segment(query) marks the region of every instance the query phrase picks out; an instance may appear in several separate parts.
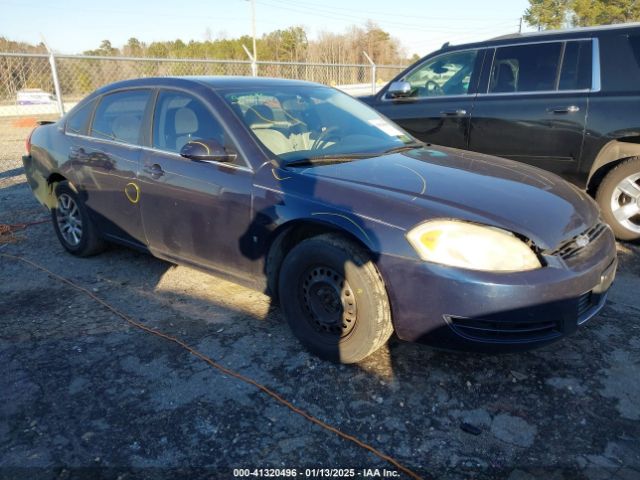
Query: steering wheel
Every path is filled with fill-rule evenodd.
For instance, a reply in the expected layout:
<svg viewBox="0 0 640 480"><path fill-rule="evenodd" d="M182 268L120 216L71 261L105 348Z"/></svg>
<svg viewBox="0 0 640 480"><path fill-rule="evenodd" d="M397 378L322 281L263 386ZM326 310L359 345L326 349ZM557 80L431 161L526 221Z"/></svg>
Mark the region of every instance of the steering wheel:
<svg viewBox="0 0 640 480"><path fill-rule="evenodd" d="M443 95L444 93L443 89L442 88L439 84L432 80L427 80L427 81L424 88L429 92L433 92L437 94L438 95Z"/></svg>
<svg viewBox="0 0 640 480"><path fill-rule="evenodd" d="M311 150L315 150L323 148L330 139L335 138L339 138L339 136L335 133L341 128L336 126L332 126L324 129L315 140L311 146Z"/></svg>

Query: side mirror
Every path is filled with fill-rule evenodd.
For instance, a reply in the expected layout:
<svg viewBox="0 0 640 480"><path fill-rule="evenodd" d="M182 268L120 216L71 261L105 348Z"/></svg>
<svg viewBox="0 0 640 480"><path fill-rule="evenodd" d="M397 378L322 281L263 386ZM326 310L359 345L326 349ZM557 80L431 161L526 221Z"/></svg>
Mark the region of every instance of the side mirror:
<svg viewBox="0 0 640 480"><path fill-rule="evenodd" d="M391 83L387 91L387 95L393 98L408 97L411 93L412 87L408 82L404 81L396 81Z"/></svg>
<svg viewBox="0 0 640 480"><path fill-rule="evenodd" d="M180 151L180 155L195 161L208 162L229 162L235 160L237 156L235 153L228 153L221 144L214 140L192 140L185 144Z"/></svg>

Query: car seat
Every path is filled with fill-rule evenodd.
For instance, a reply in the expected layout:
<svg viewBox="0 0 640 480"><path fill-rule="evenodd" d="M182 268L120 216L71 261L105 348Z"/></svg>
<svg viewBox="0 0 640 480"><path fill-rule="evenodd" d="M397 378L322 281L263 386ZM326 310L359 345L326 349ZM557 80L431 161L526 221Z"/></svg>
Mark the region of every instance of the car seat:
<svg viewBox="0 0 640 480"><path fill-rule="evenodd" d="M272 152L277 155L293 151L294 149L289 140L283 133L275 128L275 121L273 112L271 108L265 105L250 106L245 113L245 122L263 144Z"/></svg>

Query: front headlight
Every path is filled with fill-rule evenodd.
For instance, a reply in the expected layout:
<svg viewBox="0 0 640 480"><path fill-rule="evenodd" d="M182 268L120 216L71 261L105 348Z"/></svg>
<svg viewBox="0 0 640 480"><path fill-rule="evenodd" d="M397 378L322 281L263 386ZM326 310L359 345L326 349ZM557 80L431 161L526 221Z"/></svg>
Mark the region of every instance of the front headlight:
<svg viewBox="0 0 640 480"><path fill-rule="evenodd" d="M461 221L447 220L435 220L426 222L415 227L407 234L407 238L416 251L423 260L440 264L474 270L504 272L523 271L541 268L541 263L531 248L521 240L511 233L494 227L484 226Z"/></svg>

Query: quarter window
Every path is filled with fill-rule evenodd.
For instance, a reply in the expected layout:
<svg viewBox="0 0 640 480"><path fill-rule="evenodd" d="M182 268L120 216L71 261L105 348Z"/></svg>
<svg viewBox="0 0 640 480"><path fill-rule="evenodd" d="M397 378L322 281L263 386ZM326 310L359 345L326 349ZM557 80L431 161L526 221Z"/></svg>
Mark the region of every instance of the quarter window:
<svg viewBox="0 0 640 480"><path fill-rule="evenodd" d="M98 138L113 140L131 144L138 144L140 140L141 127L150 94L150 90L131 90L105 95L96 110L91 130L91 136Z"/></svg>
<svg viewBox="0 0 640 480"><path fill-rule="evenodd" d="M477 49L460 52L454 52L438 56L426 62L408 75L405 80L412 88L411 97L427 97L457 95L464 95L468 93L478 53Z"/></svg>
<svg viewBox="0 0 640 480"><path fill-rule="evenodd" d="M223 128L201 101L186 93L170 91L161 91L158 97L155 112L153 131L153 147L161 150L178 153L185 144L193 140L214 140L222 146L231 148Z"/></svg>
<svg viewBox="0 0 640 480"><path fill-rule="evenodd" d="M558 90L576 90L587 89L591 87L592 65L592 41L572 41L566 43L563 59Z"/></svg>
<svg viewBox="0 0 640 480"><path fill-rule="evenodd" d="M496 49L489 87L489 92L496 93L550 91L556 90L556 84L562 49L562 43L542 43L536 44L504 47Z"/></svg>
<svg viewBox="0 0 640 480"><path fill-rule="evenodd" d="M72 133L86 135L89 121L95 106L95 100L86 103L71 113L66 123L66 132Z"/></svg>

